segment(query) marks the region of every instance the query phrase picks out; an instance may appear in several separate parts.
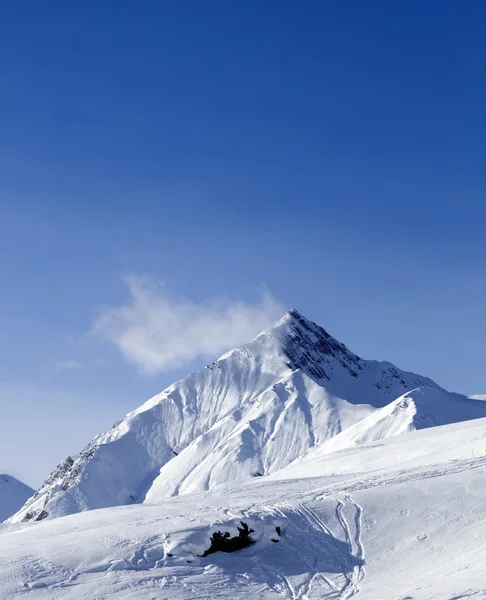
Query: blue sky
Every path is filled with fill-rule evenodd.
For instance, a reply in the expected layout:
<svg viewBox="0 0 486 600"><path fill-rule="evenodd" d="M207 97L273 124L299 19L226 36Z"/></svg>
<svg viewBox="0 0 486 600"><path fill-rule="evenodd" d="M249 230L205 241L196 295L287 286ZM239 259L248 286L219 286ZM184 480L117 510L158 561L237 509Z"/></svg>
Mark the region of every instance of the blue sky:
<svg viewBox="0 0 486 600"><path fill-rule="evenodd" d="M0 341L0 397L3 431L0 441L0 468L37 486L55 464L175 379L221 354L221 335L234 342L293 305L364 357L390 360L401 367L429 375L451 390L486 394L485 362L486 230L486 75L486 6L481 1L405 2L184 2L132 1L71 3L22 1L3 6L0 22L0 258L2 334Z"/></svg>

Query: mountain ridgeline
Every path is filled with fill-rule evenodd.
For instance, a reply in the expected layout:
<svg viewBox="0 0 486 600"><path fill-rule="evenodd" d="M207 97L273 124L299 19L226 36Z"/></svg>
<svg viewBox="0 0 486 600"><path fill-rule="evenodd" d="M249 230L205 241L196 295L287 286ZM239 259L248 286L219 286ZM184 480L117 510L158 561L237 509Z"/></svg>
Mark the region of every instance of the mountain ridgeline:
<svg viewBox="0 0 486 600"><path fill-rule="evenodd" d="M49 519L82 511L112 506L159 501L171 496L206 490L218 485L271 474L312 453L324 454L364 444L411 430L478 418L486 416L486 403L448 392L426 377L402 371L389 363L361 359L320 327L292 309L273 327L262 332L252 341L227 353L210 365L172 385L128 415L110 431L95 438L78 455L68 458L54 470L42 486L9 521L14 522Z"/></svg>

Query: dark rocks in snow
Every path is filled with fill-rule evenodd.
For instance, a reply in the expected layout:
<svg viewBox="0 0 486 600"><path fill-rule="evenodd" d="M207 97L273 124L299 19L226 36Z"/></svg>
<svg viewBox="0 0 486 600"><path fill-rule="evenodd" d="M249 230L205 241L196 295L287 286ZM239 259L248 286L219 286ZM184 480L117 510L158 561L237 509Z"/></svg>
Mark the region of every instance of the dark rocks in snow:
<svg viewBox="0 0 486 600"><path fill-rule="evenodd" d="M392 386L398 382L405 390L407 387L407 385L403 378L397 370L396 368L391 365L383 374L381 380L375 383L375 387L381 391L390 389Z"/></svg>
<svg viewBox="0 0 486 600"><path fill-rule="evenodd" d="M57 491L57 486L66 491L76 484L79 480L79 478L89 460L94 456L98 448L95 440L89 444L74 458L69 456L52 471L41 487L36 491L32 497L26 504L27 507L37 498L46 493L44 507ZM48 516L47 511L41 511L34 519L35 513L30 511L25 514L23 521L33 520L38 521L42 520Z"/></svg>
<svg viewBox="0 0 486 600"><path fill-rule="evenodd" d="M293 326L291 332L286 336L284 350L289 360L288 365L292 370L300 369L315 379L320 380L330 381L331 374L326 369L329 365L329 358L335 359L355 377L358 377L358 371L362 371L361 359L347 349L345 345L339 342L318 325L306 319L295 310L291 310L289 313L293 320Z"/></svg>
<svg viewBox="0 0 486 600"><path fill-rule="evenodd" d="M52 487L57 484L61 486L64 491L68 490L77 482L79 477L88 461L93 457L97 450L97 446L93 443L89 443L75 459L69 456L53 471L45 481L41 488L34 494L34 498L43 492L48 488Z"/></svg>
<svg viewBox="0 0 486 600"><path fill-rule="evenodd" d="M200 556L205 557L208 555L219 551L229 553L237 551L249 546L256 542L250 537L254 530L249 528L245 522L241 521L241 527L238 527L239 535L234 537L230 537L230 533L217 531L211 536L211 546Z"/></svg>
<svg viewBox="0 0 486 600"><path fill-rule="evenodd" d="M51 485L60 480L63 480L66 476L71 470L75 462L71 456L68 456L63 462L59 464L56 468L49 476L45 481L42 487L34 494L34 498L38 496L41 491L46 487ZM67 489L63 483L63 489Z"/></svg>
<svg viewBox="0 0 486 600"><path fill-rule="evenodd" d="M211 370L215 369L215 368L219 369L221 368L219 362L220 361L216 361L212 363L211 364L206 366L205 368Z"/></svg>
<svg viewBox="0 0 486 600"><path fill-rule="evenodd" d="M279 538L281 535L281 530L280 526L276 526L275 530ZM279 541L279 539L273 538L271 538L271 541L274 543L278 543Z"/></svg>

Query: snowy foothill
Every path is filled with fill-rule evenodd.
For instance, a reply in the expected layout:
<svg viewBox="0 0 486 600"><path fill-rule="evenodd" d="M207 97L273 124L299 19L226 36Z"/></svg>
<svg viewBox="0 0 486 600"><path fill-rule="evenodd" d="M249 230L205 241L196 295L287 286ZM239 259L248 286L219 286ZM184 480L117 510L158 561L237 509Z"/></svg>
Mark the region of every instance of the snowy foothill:
<svg viewBox="0 0 486 600"><path fill-rule="evenodd" d="M468 397L446 391L426 377L402 371L390 363L364 360L294 310L250 343L232 350L210 365L170 386L55 468L41 488L20 507L20 501L0 528L0 598L7 600L63 598L157 600L240 598L311 600L323 598L342 600L357 596L365 600L453 600L486 597L486 404L481 396Z"/></svg>
<svg viewBox="0 0 486 600"><path fill-rule="evenodd" d="M33 489L21 482L13 476L6 474L0 474L0 522L5 520L10 517L13 513L17 512L34 493Z"/></svg>

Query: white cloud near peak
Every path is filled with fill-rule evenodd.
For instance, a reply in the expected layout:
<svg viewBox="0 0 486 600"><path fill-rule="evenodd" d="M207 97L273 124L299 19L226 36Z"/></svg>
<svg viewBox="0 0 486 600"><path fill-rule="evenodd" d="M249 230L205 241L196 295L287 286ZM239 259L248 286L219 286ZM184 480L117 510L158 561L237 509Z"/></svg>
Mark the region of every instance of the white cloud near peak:
<svg viewBox="0 0 486 600"><path fill-rule="evenodd" d="M197 358L215 358L225 351L248 341L283 314L284 308L267 292L263 292L258 302L253 303L216 298L201 302L172 296L163 285L157 284L151 277L131 274L123 277L132 299L126 305L102 309L93 326L94 333L115 345L127 360L135 364L141 372L149 375L179 367Z"/></svg>

